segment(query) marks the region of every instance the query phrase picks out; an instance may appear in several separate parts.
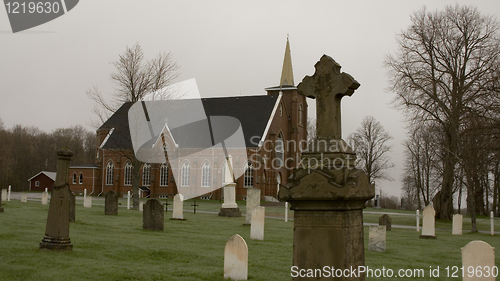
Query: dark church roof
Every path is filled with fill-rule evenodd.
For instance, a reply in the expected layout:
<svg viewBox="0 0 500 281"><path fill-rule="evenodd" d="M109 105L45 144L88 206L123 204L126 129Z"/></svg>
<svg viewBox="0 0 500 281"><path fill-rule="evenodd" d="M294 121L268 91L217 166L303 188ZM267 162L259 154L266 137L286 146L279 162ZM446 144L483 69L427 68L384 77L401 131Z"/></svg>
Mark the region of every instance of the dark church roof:
<svg viewBox="0 0 500 281"><path fill-rule="evenodd" d="M216 98L203 98L201 99L205 112L206 116L228 116L236 118L240 121L245 139L246 147L251 148L258 146L258 142L264 133L268 123L272 121L271 116L279 95L261 95L257 96L226 97ZM111 134L104 144L102 148L107 149L124 149L128 150L132 149L132 144L130 138L128 116L128 112L133 103L129 102L122 105L99 129L113 129Z"/></svg>

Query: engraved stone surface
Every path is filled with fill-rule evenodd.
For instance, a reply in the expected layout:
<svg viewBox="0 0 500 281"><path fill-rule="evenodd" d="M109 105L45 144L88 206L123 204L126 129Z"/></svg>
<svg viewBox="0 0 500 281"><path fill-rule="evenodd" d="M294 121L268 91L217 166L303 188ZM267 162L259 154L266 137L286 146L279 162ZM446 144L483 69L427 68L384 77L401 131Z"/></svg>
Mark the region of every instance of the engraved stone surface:
<svg viewBox="0 0 500 281"><path fill-rule="evenodd" d="M247 280L248 274L248 248L246 242L240 235L236 234L228 240L225 246L224 255L224 278L234 280Z"/></svg>
<svg viewBox="0 0 500 281"><path fill-rule="evenodd" d="M251 220L252 210L259 206L260 206L260 200L261 190L258 188L247 188L246 207L246 224L250 224Z"/></svg>
<svg viewBox="0 0 500 281"><path fill-rule="evenodd" d="M110 191L106 194L105 199L105 215L118 215L118 196L116 192L114 191Z"/></svg>
<svg viewBox="0 0 500 281"><path fill-rule="evenodd" d="M421 234L419 238L429 238L434 239L436 238L435 233L435 211L433 207L434 206L429 205L424 208L423 213L422 236Z"/></svg>
<svg viewBox="0 0 500 281"><path fill-rule="evenodd" d="M455 214L454 213L453 218L452 235L462 235L463 221L463 216L460 214Z"/></svg>
<svg viewBox="0 0 500 281"><path fill-rule="evenodd" d="M7 189L2 189L1 192L1 197L2 199L0 200L4 201L7 201Z"/></svg>
<svg viewBox="0 0 500 281"><path fill-rule="evenodd" d="M386 226L384 225L381 225L377 226L370 226L369 229L369 244L368 249L371 251L385 252L386 246Z"/></svg>
<svg viewBox="0 0 500 281"><path fill-rule="evenodd" d="M250 238L256 240L264 240L264 236L265 216L265 207L260 206L255 208L252 211L251 219L251 223Z"/></svg>
<svg viewBox="0 0 500 281"><path fill-rule="evenodd" d="M143 217L143 229L162 231L164 230L164 218L163 205L156 199L150 199L144 204Z"/></svg>
<svg viewBox="0 0 500 281"><path fill-rule="evenodd" d="M464 274L463 281L478 281L482 280L487 281L494 281L495 277L491 273L495 265L495 248L492 247L487 243L483 241L476 241L478 240L469 242L466 246L462 248L462 265L464 269ZM490 272L489 277L485 277L485 267L491 268ZM473 268L474 273L473 276L469 276L468 272L469 267ZM480 277L476 275L477 270L480 267L481 274L482 273Z"/></svg>

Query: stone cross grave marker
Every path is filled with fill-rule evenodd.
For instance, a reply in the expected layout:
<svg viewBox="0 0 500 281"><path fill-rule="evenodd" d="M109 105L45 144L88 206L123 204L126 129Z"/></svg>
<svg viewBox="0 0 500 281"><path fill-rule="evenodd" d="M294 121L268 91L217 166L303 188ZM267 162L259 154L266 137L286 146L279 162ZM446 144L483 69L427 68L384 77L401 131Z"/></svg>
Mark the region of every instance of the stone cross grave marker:
<svg viewBox="0 0 500 281"><path fill-rule="evenodd" d="M429 238L434 239L436 238L435 233L435 211L433 207L434 206L429 205L424 208L423 213L422 233L423 234L418 237L423 238Z"/></svg>
<svg viewBox="0 0 500 281"><path fill-rule="evenodd" d="M26 192L22 192L21 195L21 200L19 200L23 203L27 203L28 195Z"/></svg>
<svg viewBox="0 0 500 281"><path fill-rule="evenodd" d="M385 252L386 246L386 227L385 225L373 226L373 225L369 227L369 245L368 249L372 251Z"/></svg>
<svg viewBox="0 0 500 281"><path fill-rule="evenodd" d="M74 192L68 188L69 198L70 203L69 210L69 220L70 222L74 222L75 220L75 216L76 210L75 212L76 197Z"/></svg>
<svg viewBox="0 0 500 281"><path fill-rule="evenodd" d="M1 197L3 201L7 201L7 189L2 189Z"/></svg>
<svg viewBox="0 0 500 281"><path fill-rule="evenodd" d="M70 241L69 232L70 203L68 177L70 160L73 153L66 149L57 152L58 158L56 179L53 185L46 226L45 235L40 245L40 249L44 249L60 251L72 251L73 246Z"/></svg>
<svg viewBox="0 0 500 281"><path fill-rule="evenodd" d="M258 188L249 187L251 188L247 188L246 207L246 212L245 219L246 217L245 225L250 225L251 221L252 210L260 206L260 200L261 190Z"/></svg>
<svg viewBox="0 0 500 281"><path fill-rule="evenodd" d="M162 231L164 230L164 218L163 205L156 199L150 199L144 204L143 217L143 229Z"/></svg>
<svg viewBox="0 0 500 281"><path fill-rule="evenodd" d="M385 225L386 227L386 231L390 231L391 230L392 220L390 216L386 214L383 214L379 219L379 225Z"/></svg>
<svg viewBox="0 0 500 281"><path fill-rule="evenodd" d="M106 194L105 199L105 215L118 215L118 196L116 192L114 191L110 191Z"/></svg>
<svg viewBox="0 0 500 281"><path fill-rule="evenodd" d="M491 247L487 242L477 240L469 242L466 246L462 248L462 256L463 276L463 281L477 281L481 280L490 281L488 280L495 281L495 276L498 272L499 271L494 272L497 273L492 275L493 269L495 266L495 248ZM480 266L480 275L478 270ZM469 271L470 268L474 270Z"/></svg>
<svg viewBox="0 0 500 281"><path fill-rule="evenodd" d="M463 221L463 216L460 214L454 214L453 217L452 231L452 235L462 235Z"/></svg>
<svg viewBox="0 0 500 281"><path fill-rule="evenodd" d="M41 198L41 204L43 205L47 205L48 203L48 193L47 189L42 193Z"/></svg>
<svg viewBox="0 0 500 281"><path fill-rule="evenodd" d="M247 280L248 274L248 248L246 242L240 235L236 234L228 240L225 246L224 255L224 279L241 280Z"/></svg>
<svg viewBox="0 0 500 281"><path fill-rule="evenodd" d="M250 238L254 240L264 240L264 236L265 216L265 207L260 206L255 208L252 211L251 219L251 223Z"/></svg>
<svg viewBox="0 0 500 281"><path fill-rule="evenodd" d="M315 66L316 71L313 76L306 76L300 84L299 91L303 95L316 99L317 138L333 137L335 139L341 139L341 99L346 95L351 96L360 85L353 77L346 73L340 72L341 66L330 57L324 54Z"/></svg>
<svg viewBox="0 0 500 281"><path fill-rule="evenodd" d="M184 203L181 193L180 195L179 193L175 195L173 201L173 214L172 219L177 220L184 220L183 215L183 203Z"/></svg>

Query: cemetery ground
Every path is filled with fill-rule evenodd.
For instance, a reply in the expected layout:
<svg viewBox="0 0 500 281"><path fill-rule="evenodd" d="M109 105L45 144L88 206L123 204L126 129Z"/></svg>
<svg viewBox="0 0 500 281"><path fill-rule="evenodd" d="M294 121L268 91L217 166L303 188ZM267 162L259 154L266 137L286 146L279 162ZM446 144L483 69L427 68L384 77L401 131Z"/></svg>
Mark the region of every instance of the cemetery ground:
<svg viewBox="0 0 500 281"><path fill-rule="evenodd" d="M60 253L39 250L39 245L44 235L48 207L35 200L22 203L16 200L1 203L6 212L0 214L0 280L223 280L224 246L232 235L239 234L247 241L249 253L249 280L291 280L293 221L283 222L284 208L282 204L261 202L266 208L266 218L264 241L250 240L250 227L243 225L246 217L232 218L216 216L220 206L220 201L196 200L197 213L193 214L192 199L184 203L186 221L169 220L172 214L170 210L165 215L165 228L163 232L142 230L142 212L125 209L126 201L120 198L121 207L117 216L104 216L104 201L94 200L92 208L83 208L81 198L77 198L76 221L70 224L70 236L73 247L73 252ZM464 217L464 234L460 236L451 235L451 222L436 221L436 239L418 239L419 233L413 228L398 228L394 225L415 226L414 212L365 208L364 222L378 224L378 217L387 212L392 218L393 229L387 232L386 252L381 253L368 250L368 227L364 226L366 267L373 269L392 269L396 274L399 269L423 269L426 277L412 278L391 278L391 280L462 280L458 278L447 277L446 267L456 266L461 267L461 248L472 240L482 240L500 250L500 237L489 235L489 218L478 216L478 229L487 233L469 233L470 218ZM429 270L439 267L439 277L430 277ZM238 201L239 208L244 212L246 203ZM385 278L368 277L367 280L385 280ZM496 220L496 229L500 231L500 222ZM500 261L497 253L496 264Z"/></svg>

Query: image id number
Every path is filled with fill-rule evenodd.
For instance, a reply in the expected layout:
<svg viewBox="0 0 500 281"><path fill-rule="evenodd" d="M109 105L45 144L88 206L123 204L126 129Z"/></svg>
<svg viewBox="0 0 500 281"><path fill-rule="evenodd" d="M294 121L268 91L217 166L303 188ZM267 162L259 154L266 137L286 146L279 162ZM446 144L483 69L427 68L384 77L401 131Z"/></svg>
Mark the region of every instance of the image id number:
<svg viewBox="0 0 500 281"><path fill-rule="evenodd" d="M5 5L7 9L7 13L12 14L16 14L23 13L21 14L29 13L31 14L36 13L40 14L59 13L60 9L60 5L59 2L45 2L39 1L41 2L7 2Z"/></svg>

